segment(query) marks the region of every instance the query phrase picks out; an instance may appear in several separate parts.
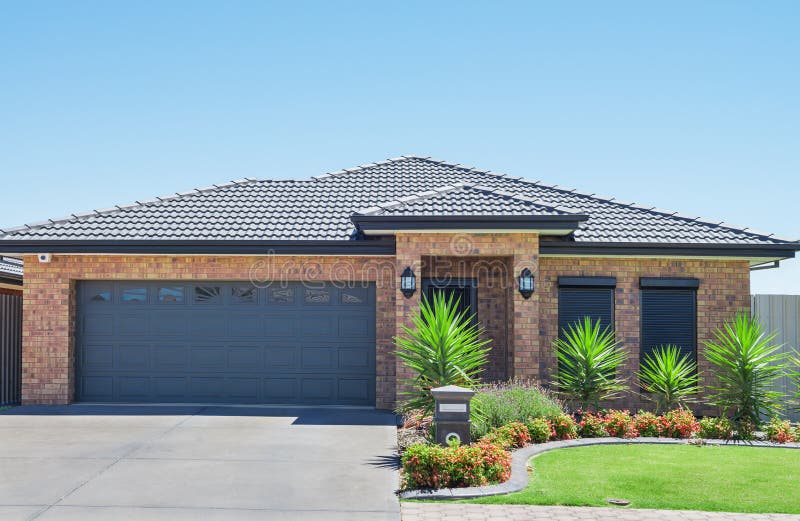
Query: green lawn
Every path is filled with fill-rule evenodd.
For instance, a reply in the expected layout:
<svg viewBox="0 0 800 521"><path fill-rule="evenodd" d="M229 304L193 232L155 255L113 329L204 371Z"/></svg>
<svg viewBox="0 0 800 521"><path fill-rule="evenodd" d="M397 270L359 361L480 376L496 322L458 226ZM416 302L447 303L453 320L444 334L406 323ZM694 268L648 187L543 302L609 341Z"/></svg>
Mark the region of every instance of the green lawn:
<svg viewBox="0 0 800 521"><path fill-rule="evenodd" d="M622 498L632 502L628 508L680 509L714 511L781 513L800 513L800 450L741 447L642 445L617 445L613 446L591 446L551 451L531 459L530 464L534 468L528 488L518 493L467 501L475 503L589 506L608 506L607 498Z"/></svg>

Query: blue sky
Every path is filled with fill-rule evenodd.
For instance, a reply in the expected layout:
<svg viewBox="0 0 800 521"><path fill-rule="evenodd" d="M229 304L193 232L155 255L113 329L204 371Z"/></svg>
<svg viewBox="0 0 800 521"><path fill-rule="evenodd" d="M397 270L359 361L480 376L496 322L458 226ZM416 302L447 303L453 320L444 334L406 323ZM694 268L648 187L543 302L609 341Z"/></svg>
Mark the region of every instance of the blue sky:
<svg viewBox="0 0 800 521"><path fill-rule="evenodd" d="M800 3L794 1L750 2L360 2L52 2L4 3L0 17L0 173L4 193L0 228L178 191L240 177L303 177L404 154L427 155L721 220L800 239L800 30ZM781 269L753 274L753 289L758 292L800 293L800 261L790 261Z"/></svg>

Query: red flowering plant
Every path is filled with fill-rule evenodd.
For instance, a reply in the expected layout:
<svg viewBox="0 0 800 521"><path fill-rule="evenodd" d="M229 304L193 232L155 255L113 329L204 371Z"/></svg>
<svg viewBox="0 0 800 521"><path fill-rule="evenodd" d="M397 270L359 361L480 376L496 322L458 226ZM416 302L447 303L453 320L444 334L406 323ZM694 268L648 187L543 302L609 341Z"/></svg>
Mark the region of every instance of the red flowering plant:
<svg viewBox="0 0 800 521"><path fill-rule="evenodd" d="M733 437L734 425L728 418L722 417L706 417L699 420L698 436L705 439L717 439L728 440Z"/></svg>
<svg viewBox="0 0 800 521"><path fill-rule="evenodd" d="M565 414L560 414L548 418L552 428L552 438L558 440L566 440L578 438L577 427L573 418Z"/></svg>
<svg viewBox="0 0 800 521"><path fill-rule="evenodd" d="M609 435L605 428L605 423L603 417L593 412L588 412L584 413L579 413L581 416L581 420L577 426L577 430L580 437L585 438L606 437Z"/></svg>
<svg viewBox="0 0 800 521"><path fill-rule="evenodd" d="M624 438L632 438L636 437L640 434L636 429L632 418L628 410L608 410L603 418L604 425L608 436Z"/></svg>
<svg viewBox="0 0 800 521"><path fill-rule="evenodd" d="M432 488L447 488L477 486L506 481L510 478L511 460L510 454L499 447L485 442L469 446L462 446L456 443L448 447L421 444L410 446L402 456L403 475L402 486L405 489Z"/></svg>
<svg viewBox="0 0 800 521"><path fill-rule="evenodd" d="M788 420L780 420L774 417L766 426L765 431L768 440L772 442L781 444L793 442L796 440L791 424Z"/></svg>
<svg viewBox="0 0 800 521"><path fill-rule="evenodd" d="M528 425L519 422L510 422L502 426L491 429L481 440L498 446L505 450L522 447L531 441L531 436Z"/></svg>
<svg viewBox="0 0 800 521"><path fill-rule="evenodd" d="M691 411L687 409L680 408L669 411L659 418L660 426L660 435L665 437L676 438L689 438L699 430L699 423Z"/></svg>
<svg viewBox="0 0 800 521"><path fill-rule="evenodd" d="M543 443L549 441L554 435L554 431L550 422L544 418L531 418L526 423L531 440L535 443Z"/></svg>
<svg viewBox="0 0 800 521"><path fill-rule="evenodd" d="M642 437L658 437L660 433L660 428L659 417L650 412L644 411L639 411L633 418L633 423L634 427Z"/></svg>

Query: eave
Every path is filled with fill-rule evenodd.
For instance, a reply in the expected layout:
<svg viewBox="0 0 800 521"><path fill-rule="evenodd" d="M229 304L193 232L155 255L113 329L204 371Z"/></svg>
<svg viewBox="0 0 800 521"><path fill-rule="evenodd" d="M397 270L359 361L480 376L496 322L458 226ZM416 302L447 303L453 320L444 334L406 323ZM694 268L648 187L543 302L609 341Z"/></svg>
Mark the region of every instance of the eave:
<svg viewBox="0 0 800 521"><path fill-rule="evenodd" d="M464 215L442 216L417 216L365 215L353 214L351 220L358 230L366 235L392 235L396 232L421 231L430 232L477 231L502 233L519 231L538 232L544 235L567 235L575 231L582 222L589 218L585 215L545 215L541 216L521 215L492 215L486 216Z"/></svg>
<svg viewBox="0 0 800 521"><path fill-rule="evenodd" d="M233 240L36 240L0 241L0 252L10 254L60 253L65 254L148 254L197 255L206 254L229 255L394 255L395 249L394 238L378 240L279 240L257 241Z"/></svg>
<svg viewBox="0 0 800 521"><path fill-rule="evenodd" d="M645 257L720 258L747 259L752 266L765 262L795 258L795 252L800 251L800 243L749 244L677 243L672 244L656 243L618 243L584 242L542 241L540 245L540 255L545 256L573 257L588 256Z"/></svg>

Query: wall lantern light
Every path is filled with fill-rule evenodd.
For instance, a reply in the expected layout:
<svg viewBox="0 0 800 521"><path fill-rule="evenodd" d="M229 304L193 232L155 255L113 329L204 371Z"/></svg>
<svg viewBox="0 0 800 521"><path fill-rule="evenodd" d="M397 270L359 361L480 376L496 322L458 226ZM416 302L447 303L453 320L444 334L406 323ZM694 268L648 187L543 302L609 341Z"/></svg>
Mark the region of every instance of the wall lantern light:
<svg viewBox="0 0 800 521"><path fill-rule="evenodd" d="M534 277L532 273L528 268L524 268L521 273L519 277L519 291L523 298L527 299L531 296L534 291Z"/></svg>
<svg viewBox="0 0 800 521"><path fill-rule="evenodd" d="M400 279L400 288L402 292L405 297L411 297L415 293L416 289L416 277L414 273L410 267L406 267L402 273Z"/></svg>

